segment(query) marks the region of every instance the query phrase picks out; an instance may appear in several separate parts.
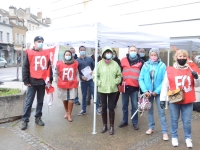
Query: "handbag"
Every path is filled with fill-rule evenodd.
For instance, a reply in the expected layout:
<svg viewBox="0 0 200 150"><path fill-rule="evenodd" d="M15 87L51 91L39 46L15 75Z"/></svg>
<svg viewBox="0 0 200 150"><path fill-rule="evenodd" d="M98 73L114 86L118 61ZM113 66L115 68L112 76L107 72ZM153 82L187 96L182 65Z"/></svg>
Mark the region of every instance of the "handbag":
<svg viewBox="0 0 200 150"><path fill-rule="evenodd" d="M171 103L175 103L179 102L184 101L184 93L183 88L185 84L187 76L186 77L184 81L184 85L183 83L182 89L179 88L175 90L172 90L168 91L167 96L168 94L168 101Z"/></svg>
<svg viewBox="0 0 200 150"><path fill-rule="evenodd" d="M120 85L118 85L118 91L124 93L125 93L125 82L121 82L123 83Z"/></svg>

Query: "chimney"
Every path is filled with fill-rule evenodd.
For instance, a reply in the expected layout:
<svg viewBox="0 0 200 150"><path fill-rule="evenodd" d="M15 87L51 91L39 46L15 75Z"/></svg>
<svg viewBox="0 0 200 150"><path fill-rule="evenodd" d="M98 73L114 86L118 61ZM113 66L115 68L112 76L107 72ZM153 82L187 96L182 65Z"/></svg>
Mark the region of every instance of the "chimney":
<svg viewBox="0 0 200 150"><path fill-rule="evenodd" d="M45 23L47 24L51 24L51 19L50 18L46 18Z"/></svg>
<svg viewBox="0 0 200 150"><path fill-rule="evenodd" d="M25 11L26 15L26 19L30 19L30 8L26 8Z"/></svg>
<svg viewBox="0 0 200 150"><path fill-rule="evenodd" d="M42 18L42 12L37 12L37 18L41 20Z"/></svg>
<svg viewBox="0 0 200 150"><path fill-rule="evenodd" d="M16 16L16 8L12 6L10 6L9 9L9 15L12 16Z"/></svg>

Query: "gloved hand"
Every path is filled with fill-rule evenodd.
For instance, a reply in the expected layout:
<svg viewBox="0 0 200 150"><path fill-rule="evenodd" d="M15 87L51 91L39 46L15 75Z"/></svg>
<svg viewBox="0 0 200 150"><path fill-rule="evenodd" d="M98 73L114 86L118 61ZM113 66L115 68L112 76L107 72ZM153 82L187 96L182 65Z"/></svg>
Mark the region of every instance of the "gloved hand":
<svg viewBox="0 0 200 150"><path fill-rule="evenodd" d="M160 101L160 106L163 110L165 107L165 101Z"/></svg>
<svg viewBox="0 0 200 150"><path fill-rule="evenodd" d="M193 71L192 72L192 76L196 79L198 79L198 76L197 72Z"/></svg>

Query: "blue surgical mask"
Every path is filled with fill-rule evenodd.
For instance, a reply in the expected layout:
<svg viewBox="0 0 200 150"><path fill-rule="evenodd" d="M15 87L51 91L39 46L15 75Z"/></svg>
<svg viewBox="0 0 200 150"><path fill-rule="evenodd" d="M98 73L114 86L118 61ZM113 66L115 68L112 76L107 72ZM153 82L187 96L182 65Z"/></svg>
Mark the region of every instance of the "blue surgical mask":
<svg viewBox="0 0 200 150"><path fill-rule="evenodd" d="M73 52L72 56L74 57L75 55Z"/></svg>
<svg viewBox="0 0 200 150"><path fill-rule="evenodd" d="M43 47L43 43L37 43L37 47L38 49L42 49Z"/></svg>
<svg viewBox="0 0 200 150"><path fill-rule="evenodd" d="M80 55L83 56L87 55L86 54L86 52L84 51L80 51Z"/></svg>
<svg viewBox="0 0 200 150"><path fill-rule="evenodd" d="M71 60L71 56L65 56L66 61L67 60Z"/></svg>
<svg viewBox="0 0 200 150"><path fill-rule="evenodd" d="M111 59L112 58L112 54L108 53L107 55L106 53L106 59Z"/></svg>
<svg viewBox="0 0 200 150"><path fill-rule="evenodd" d="M135 52L130 52L129 54L131 58L133 58L138 54Z"/></svg>
<svg viewBox="0 0 200 150"><path fill-rule="evenodd" d="M117 56L113 55L113 59L114 58Z"/></svg>
<svg viewBox="0 0 200 150"><path fill-rule="evenodd" d="M144 57L145 55L145 53L140 53L140 57Z"/></svg>

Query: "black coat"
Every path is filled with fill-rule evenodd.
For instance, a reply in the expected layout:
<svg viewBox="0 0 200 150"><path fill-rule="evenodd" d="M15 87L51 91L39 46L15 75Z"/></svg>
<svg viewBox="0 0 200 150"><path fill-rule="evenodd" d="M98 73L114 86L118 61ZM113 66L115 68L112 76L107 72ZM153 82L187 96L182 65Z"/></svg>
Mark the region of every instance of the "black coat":
<svg viewBox="0 0 200 150"><path fill-rule="evenodd" d="M23 65L22 70L22 79L24 83L24 85L31 84L32 86L41 85L45 85L45 83L43 79L39 79L33 78L30 76L30 66L28 58L28 54L26 54ZM53 74L52 69L50 69L51 73L50 74L50 83L52 83L53 79ZM48 66L49 68L51 65L51 63L49 59Z"/></svg>

